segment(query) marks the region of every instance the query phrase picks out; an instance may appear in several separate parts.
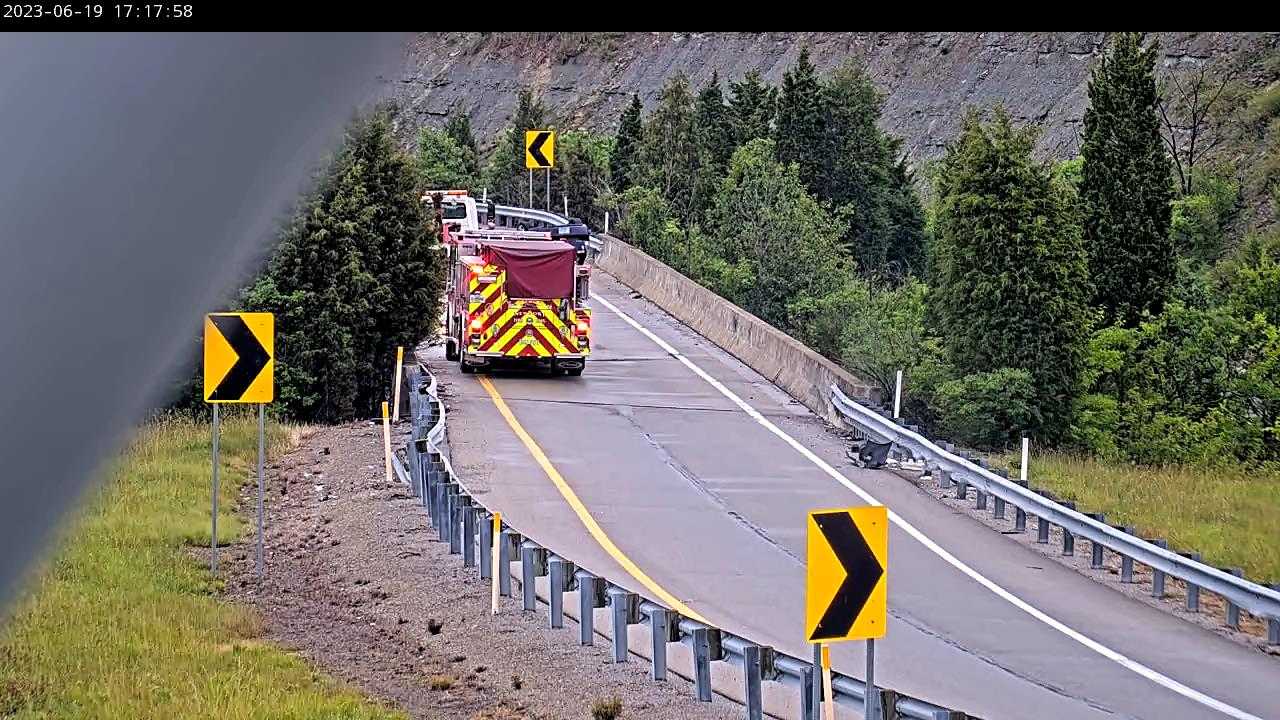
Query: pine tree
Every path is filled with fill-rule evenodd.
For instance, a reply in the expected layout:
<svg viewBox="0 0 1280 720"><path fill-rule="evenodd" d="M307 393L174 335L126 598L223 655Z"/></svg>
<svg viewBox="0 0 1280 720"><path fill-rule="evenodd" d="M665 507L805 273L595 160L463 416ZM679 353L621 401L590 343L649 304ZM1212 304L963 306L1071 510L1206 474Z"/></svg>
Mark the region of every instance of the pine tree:
<svg viewBox="0 0 1280 720"><path fill-rule="evenodd" d="M610 191L609 168L611 138L580 130L559 132L556 147L556 168L552 175L552 212L562 212L562 203L567 196L570 217L577 217L596 227L602 227L604 211L597 202Z"/></svg>
<svg viewBox="0 0 1280 720"><path fill-rule="evenodd" d="M464 189L473 190L477 188L478 177L467 170L469 166L467 149L457 144L448 130L439 130L424 126L419 134L415 164L420 186L423 190L442 189Z"/></svg>
<svg viewBox="0 0 1280 720"><path fill-rule="evenodd" d="M460 172L466 177L478 179L480 174L478 146L471 125L470 117L462 108L458 108L450 116L445 126L444 131L463 152L463 166Z"/></svg>
<svg viewBox="0 0 1280 720"><path fill-rule="evenodd" d="M491 196L503 202L519 206L528 205L528 170L525 166L525 133L530 130L547 129L546 111L541 102L529 88L520 92L517 108L509 126L501 137L485 174L487 186Z"/></svg>
<svg viewBox="0 0 1280 720"><path fill-rule="evenodd" d="M772 127L776 112L777 96L776 88L765 84L756 70L750 70L741 81L730 84L732 96L729 102L730 120L735 148L745 144L753 139L773 137Z"/></svg>
<svg viewBox="0 0 1280 720"><path fill-rule="evenodd" d="M713 72L713 76L697 97L694 122L698 161L698 175L696 205L696 215L700 217L710 205L719 183L727 171L729 161L734 149L729 114L719 82L718 73Z"/></svg>
<svg viewBox="0 0 1280 720"><path fill-rule="evenodd" d="M784 74L782 89L777 104L777 116L774 134L779 161L785 164L795 162L799 167L800 178L810 190L821 198L820 188L824 174L827 153L824 145L827 110L826 98L815 67L810 60L808 49L803 48L794 66Z"/></svg>
<svg viewBox="0 0 1280 720"><path fill-rule="evenodd" d="M1005 111L997 109L993 122L984 125L974 113L967 116L961 136L948 147L937 179L938 205L936 252L938 281L933 310L947 358L961 374L990 373L1010 369L1031 374L1040 427L1024 428L1050 439L1060 437L1070 419L1070 410L1077 388L1087 321L1086 266L1078 214L1065 192L1053 182L1050 168L1031 159L1035 136L1031 129L1014 129Z"/></svg>
<svg viewBox="0 0 1280 720"><path fill-rule="evenodd" d="M371 416L389 386L390 359L397 344L411 347L431 332L439 313L439 297L443 287L441 262L433 247L439 239L428 222L417 189L418 180L411 160L397 149L391 135L389 114L383 109L352 123L341 151L286 230L266 272L242 294L245 308L277 313L277 381L279 405L293 418L331 422Z"/></svg>
<svg viewBox="0 0 1280 720"><path fill-rule="evenodd" d="M668 80L660 95L659 101L645 124L636 175L642 180L641 184L654 188L670 201L680 220L687 225L696 217L698 207L696 192L698 160L694 124L693 101L687 79L681 72Z"/></svg>
<svg viewBox="0 0 1280 720"><path fill-rule="evenodd" d="M1085 210L1084 231L1096 306L1102 308L1106 320L1135 326L1144 312L1159 313L1176 276L1176 258L1169 231L1173 190L1172 167L1161 140L1154 68L1159 53L1156 44L1144 48L1138 33L1119 33L1111 49L1094 70L1089 85L1090 104L1084 115L1083 163L1080 193Z"/></svg>
<svg viewBox="0 0 1280 720"><path fill-rule="evenodd" d="M642 106L637 94L633 94L631 102L623 112L610 158L610 168L611 184L614 191L621 194L634 185L632 168L642 140Z"/></svg>

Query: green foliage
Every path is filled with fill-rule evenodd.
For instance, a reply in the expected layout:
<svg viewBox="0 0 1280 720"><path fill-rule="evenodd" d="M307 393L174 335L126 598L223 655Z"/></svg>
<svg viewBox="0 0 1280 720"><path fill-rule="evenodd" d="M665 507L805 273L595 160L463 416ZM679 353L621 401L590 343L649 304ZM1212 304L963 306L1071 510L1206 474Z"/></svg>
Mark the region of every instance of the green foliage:
<svg viewBox="0 0 1280 720"><path fill-rule="evenodd" d="M468 171L468 150L459 145L448 131L424 127L419 133L417 153L415 157L416 170L420 186L423 190L472 189L477 187L478 177Z"/></svg>
<svg viewBox="0 0 1280 720"><path fill-rule="evenodd" d="M528 205L528 170L525 166L525 154L524 149L525 133L530 130L547 129L546 112L541 100L528 88L521 90L516 110L509 126L500 137L495 150L486 169L484 181L491 197L500 202L521 206Z"/></svg>
<svg viewBox="0 0 1280 720"><path fill-rule="evenodd" d="M1080 193L1085 209L1084 236L1088 251L1090 275L1094 286L1094 303L1103 310L1105 319L1134 326L1146 312L1158 313L1166 299L1174 277L1174 248L1169 236L1172 166L1160 134L1157 88L1153 70L1159 54L1156 46L1144 47L1137 33L1119 33L1110 50L1094 70L1089 85L1089 106L1084 117L1084 134L1081 152L1084 162Z"/></svg>
<svg viewBox="0 0 1280 720"><path fill-rule="evenodd" d="M645 124L636 173L640 183L659 191L671 204L678 218L686 224L695 220L701 204L698 194L698 151L695 133L693 101L686 76L678 73L667 81L660 95L658 103Z"/></svg>
<svg viewBox="0 0 1280 720"><path fill-rule="evenodd" d="M460 108L451 114L443 130L462 151L462 171L464 176L478 180L480 176L479 154L476 140L472 129L469 115Z"/></svg>
<svg viewBox="0 0 1280 720"><path fill-rule="evenodd" d="M777 158L782 164L793 163L797 164L800 179L811 192L821 196L822 179L826 168L826 140L827 102L815 66L811 63L807 47L802 49L796 62L785 74L777 105L776 125L774 131Z"/></svg>
<svg viewBox="0 0 1280 720"><path fill-rule="evenodd" d="M754 140L736 151L707 218L721 257L731 265L744 264L752 269L755 282L728 298L785 332L796 329L787 307L799 299L818 297L831 288L831 280L846 274L847 258L835 239L843 234L844 226L829 215L805 189L795 165L778 164L772 140Z"/></svg>
<svg viewBox="0 0 1280 720"><path fill-rule="evenodd" d="M438 315L443 273L434 229L430 228L417 191L418 179L409 158L395 148L387 114L381 111L355 121L348 131L345 144L328 171L284 233L266 272L243 293L244 309L276 313L277 407L292 417L308 421L338 421L371 416L389 385L395 346L413 347L430 332Z"/></svg>
<svg viewBox="0 0 1280 720"><path fill-rule="evenodd" d="M593 226L603 226L603 210L597 199L610 195L609 165L613 139L585 131L566 131L558 134L556 148L556 169L552 174L552 210L561 211L562 196L568 196L569 215L583 219Z"/></svg>
<svg viewBox="0 0 1280 720"><path fill-rule="evenodd" d="M610 171L612 187L618 193L624 192L633 185L633 166L642 138L642 106L637 94L633 94L631 102L622 114L610 158Z"/></svg>
<svg viewBox="0 0 1280 720"><path fill-rule="evenodd" d="M910 279L896 287L887 287L879 283L860 278L849 278L838 290L816 298L804 298L793 306L798 338L825 356L837 359L857 375L875 383L884 397L892 397L897 370L914 368L921 363L924 346L924 310L928 288L918 280Z"/></svg>
<svg viewBox="0 0 1280 720"><path fill-rule="evenodd" d="M623 211L617 227L619 233L628 238L640 249L654 257L674 265L672 261L683 238L683 234L670 204L660 192L646 186L634 186L621 195Z"/></svg>
<svg viewBox="0 0 1280 720"><path fill-rule="evenodd" d="M697 97L694 121L696 150L698 159L698 198L700 206L695 210L699 218L709 205L721 178L726 174L730 157L735 149L728 107L725 103L717 74L713 72L712 78Z"/></svg>
<svg viewBox="0 0 1280 720"><path fill-rule="evenodd" d="M1257 93L1249 100L1247 113L1250 120L1259 125L1263 125L1272 119L1280 116L1280 82L1274 82Z"/></svg>
<svg viewBox="0 0 1280 720"><path fill-rule="evenodd" d="M931 399L941 420L939 429L945 437L963 445L983 449L996 449L1010 447L1028 428L1038 426L1042 423L1038 415L1039 393L1031 373L1022 369L1001 368L993 371L970 374L961 378L940 383Z"/></svg>
<svg viewBox="0 0 1280 720"><path fill-rule="evenodd" d="M777 99L777 89L764 83L757 71L751 70L738 82L730 83L731 95L729 106L734 145L741 146L755 139L772 137L772 125L776 115Z"/></svg>
<svg viewBox="0 0 1280 720"><path fill-rule="evenodd" d="M1066 194L1052 181L1049 169L1032 160L1033 131L1014 129L1006 113L998 109L993 122L984 125L974 113L967 118L961 136L948 148L937 177L938 209L935 257L938 284L933 315L949 361L961 375L989 373L1008 368L1029 372L1035 392L1031 413L1015 415L1036 423L1020 430L1038 433L1050 440L1065 432L1077 383L1086 322L1085 265L1078 220Z"/></svg>

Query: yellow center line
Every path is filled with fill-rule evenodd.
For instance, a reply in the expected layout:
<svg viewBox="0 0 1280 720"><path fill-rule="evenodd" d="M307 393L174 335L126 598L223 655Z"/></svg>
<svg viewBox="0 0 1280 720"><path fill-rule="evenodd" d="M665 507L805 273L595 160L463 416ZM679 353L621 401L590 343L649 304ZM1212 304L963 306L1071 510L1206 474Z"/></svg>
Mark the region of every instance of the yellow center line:
<svg viewBox="0 0 1280 720"><path fill-rule="evenodd" d="M551 463L540 447L518 421L500 394L488 378L480 376L479 381L494 403L500 413L596 541L613 559L663 603L683 616L703 623L707 622L704 618L662 587L645 573L615 544L587 509L575 492Z"/></svg>

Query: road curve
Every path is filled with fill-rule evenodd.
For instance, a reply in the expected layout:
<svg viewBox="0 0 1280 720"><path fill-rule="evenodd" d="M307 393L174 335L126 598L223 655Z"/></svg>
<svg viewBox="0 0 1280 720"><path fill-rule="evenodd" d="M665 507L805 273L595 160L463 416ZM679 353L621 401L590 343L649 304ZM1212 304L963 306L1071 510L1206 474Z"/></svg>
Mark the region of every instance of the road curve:
<svg viewBox="0 0 1280 720"><path fill-rule="evenodd" d="M1280 718L1280 663L1109 589L957 514L891 473L858 469L846 460L842 439L771 383L601 272L595 284L594 353L582 378L493 374L487 387L475 376L463 376L436 351L425 356L450 399L450 441L455 465L488 507L500 510L513 525L592 570L653 598L655 587L711 622L803 658L810 652L803 640L805 513L812 509L865 504L863 500L778 435L788 435L971 569L968 575L895 525L890 534L889 629L877 648L877 683L990 720L1033 717L1058 719L1141 718L1155 720ZM833 647L833 661L838 670L861 678L862 644L846 643ZM772 431L645 333L656 336L778 428ZM990 590L994 585L1061 624L1055 628ZM1063 626L1104 646L1105 654L1064 633Z"/></svg>

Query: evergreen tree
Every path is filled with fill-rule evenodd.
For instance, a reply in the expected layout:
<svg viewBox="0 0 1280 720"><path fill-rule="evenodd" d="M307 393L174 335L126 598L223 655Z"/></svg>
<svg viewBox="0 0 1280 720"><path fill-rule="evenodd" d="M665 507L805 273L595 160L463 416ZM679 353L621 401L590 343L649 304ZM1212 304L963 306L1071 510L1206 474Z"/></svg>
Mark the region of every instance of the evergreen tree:
<svg viewBox="0 0 1280 720"><path fill-rule="evenodd" d="M1160 135L1157 88L1153 70L1159 53L1156 44L1144 48L1138 33L1121 33L1094 71L1089 84L1089 107L1084 115L1083 163L1080 193L1085 209L1084 232L1094 293L1094 303L1102 309L1106 320L1135 326L1144 312L1160 312L1176 274L1175 252L1170 237L1170 204L1173 194L1172 169Z"/></svg>
<svg viewBox="0 0 1280 720"><path fill-rule="evenodd" d="M698 206L696 189L698 162L697 147L694 129L693 100L686 77L679 73L668 80L662 91L658 103L645 124L636 175L644 182L638 183L654 188L670 201L682 223L687 225L696 217Z"/></svg>
<svg viewBox="0 0 1280 720"><path fill-rule="evenodd" d="M844 241L864 274L884 273L888 261L891 234L888 203L892 164L889 142L876 125L880 111L880 98L875 88L860 66L851 62L842 65L823 87L829 112L822 141L823 171L818 179L815 194L821 199L829 201L849 223L849 229Z"/></svg>
<svg viewBox="0 0 1280 720"><path fill-rule="evenodd" d="M922 275L925 268L925 224L923 208L914 187L913 174L907 166L904 158L890 166L889 185L884 194L889 234L885 272L890 278L900 278L913 275Z"/></svg>
<svg viewBox="0 0 1280 720"><path fill-rule="evenodd" d="M609 169L611 138L580 130L563 132L557 135L556 156L557 167L552 174L552 212L562 212L564 198L567 197L570 216L585 220L590 226L603 227L603 211L599 202L610 190ZM539 190L535 188L535 199L539 194Z"/></svg>
<svg viewBox="0 0 1280 720"><path fill-rule="evenodd" d="M388 112L380 110L350 126L343 148L285 232L266 272L242 294L246 309L276 312L279 336L276 346L278 400L285 413L301 420L333 422L372 416L390 385L391 362L396 345L413 346L433 330L443 286L441 260L432 247L439 241L434 228L428 225L413 164L393 143Z"/></svg>
<svg viewBox="0 0 1280 720"><path fill-rule="evenodd" d="M614 191L620 194L624 192L634 184L632 180L633 172L632 168L642 140L642 106L637 94L633 94L631 102L623 112L610 158L610 168L611 184Z"/></svg>
<svg viewBox="0 0 1280 720"><path fill-rule="evenodd" d="M825 169L826 148L824 142L827 135L826 127L827 103L815 67L811 62L807 48L803 48L794 66L784 74L782 89L777 104L777 116L774 134L779 161L785 164L795 162L799 167L800 177L810 191L822 197L820 191Z"/></svg>
<svg viewBox="0 0 1280 720"><path fill-rule="evenodd" d="M717 73L713 72L712 79L697 96L694 123L698 162L697 207L696 213L699 217L711 203L720 180L725 174L734 148L728 108L725 104Z"/></svg>
<svg viewBox="0 0 1280 720"><path fill-rule="evenodd" d="M728 175L722 182L707 219L719 255L727 264L748 268L751 277L730 299L783 331L797 332L791 309L797 302L829 292L832 279L840 277L847 266L847 256L837 242L844 229L805 189L794 164L783 165L776 160L773 140L757 139L738 149L732 157Z"/></svg>
<svg viewBox="0 0 1280 720"><path fill-rule="evenodd" d="M466 177L478 179L480 175L479 156L477 142L474 136L469 115L462 109L458 108L450 116L443 130L462 151L463 155L463 165L461 172Z"/></svg>
<svg viewBox="0 0 1280 720"><path fill-rule="evenodd" d="M501 137L486 173L486 182L491 196L500 201L522 207L528 203L528 170L525 165L525 133L530 130L548 129L545 108L532 91L526 88L520 93L517 107L510 124Z"/></svg>
<svg viewBox="0 0 1280 720"><path fill-rule="evenodd" d="M1049 168L1033 160L1034 131L1014 129L1005 111L997 109L993 122L984 125L974 113L966 119L961 136L948 147L938 177L937 254L938 283L934 313L947 358L963 376L1014 370L1030 373L1039 427L1024 428L1052 440L1065 432L1078 382L1087 323L1086 270L1079 220L1065 190L1054 183Z"/></svg>
<svg viewBox="0 0 1280 720"><path fill-rule="evenodd" d="M756 70L750 70L741 81L730 84L732 96L729 102L730 118L734 146L738 147L754 139L772 137L772 127L776 112L777 96L776 88L765 84Z"/></svg>

